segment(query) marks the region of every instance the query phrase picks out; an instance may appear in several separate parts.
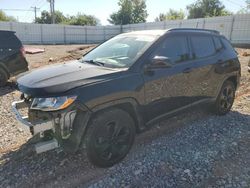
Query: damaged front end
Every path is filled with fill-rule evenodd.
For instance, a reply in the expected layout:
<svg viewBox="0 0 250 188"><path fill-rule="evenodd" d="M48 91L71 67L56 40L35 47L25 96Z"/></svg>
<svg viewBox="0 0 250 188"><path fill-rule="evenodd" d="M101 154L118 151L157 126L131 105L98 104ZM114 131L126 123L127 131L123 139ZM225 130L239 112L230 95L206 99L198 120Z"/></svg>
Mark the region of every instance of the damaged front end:
<svg viewBox="0 0 250 188"><path fill-rule="evenodd" d="M33 98L22 95L21 101L16 101L12 103L12 109L15 114L17 119L24 128L29 130L34 137L39 138L35 145L35 149L37 153L42 153L62 146L66 139L67 140L72 136L72 132L74 120L76 116L77 111L76 106L74 103L77 97L73 96L66 97L38 98ZM28 116L22 115L24 110Z"/></svg>

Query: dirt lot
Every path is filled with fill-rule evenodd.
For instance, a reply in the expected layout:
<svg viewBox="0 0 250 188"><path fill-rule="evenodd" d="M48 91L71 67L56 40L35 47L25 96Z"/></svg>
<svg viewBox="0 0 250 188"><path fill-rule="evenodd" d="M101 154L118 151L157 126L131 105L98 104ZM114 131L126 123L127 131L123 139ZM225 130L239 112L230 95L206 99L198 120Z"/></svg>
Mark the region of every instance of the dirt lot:
<svg viewBox="0 0 250 188"><path fill-rule="evenodd" d="M236 100L232 110L227 116L219 117L208 113L205 106L198 107L154 125L151 129L137 136L136 141L132 150L123 162L108 169L102 169L92 166L88 161L84 152L80 152L75 155L68 156L60 150L51 151L47 153L36 155L31 149L32 144L27 142L30 138L29 132L20 128L17 123L11 110L11 102L19 98L20 93L14 90L11 83L7 86L0 89L0 187L117 187L250 187L250 75L247 71L247 66L250 56L241 56L244 52L250 54L250 49L237 49L240 55L240 59L242 68L242 78L241 85L238 91ZM48 64L61 62L67 60L78 58L88 50L91 49L87 46L72 45L68 46L39 46L45 49L45 53L33 55L27 55L31 69Z"/></svg>
<svg viewBox="0 0 250 188"><path fill-rule="evenodd" d="M68 60L80 58L84 54L94 47L96 45L40 45L42 46L37 45L33 46L31 45L27 45L27 47L32 48L32 47L41 49L45 49L45 53L31 54L26 54L27 59L30 64L31 69L50 64L63 62Z"/></svg>

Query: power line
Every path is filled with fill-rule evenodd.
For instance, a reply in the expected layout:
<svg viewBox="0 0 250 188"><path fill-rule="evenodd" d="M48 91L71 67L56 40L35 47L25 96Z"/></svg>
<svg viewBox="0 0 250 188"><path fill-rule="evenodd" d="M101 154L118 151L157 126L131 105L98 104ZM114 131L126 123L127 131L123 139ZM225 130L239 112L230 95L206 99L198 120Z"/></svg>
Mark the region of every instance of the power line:
<svg viewBox="0 0 250 188"><path fill-rule="evenodd" d="M47 2L48 4L47 0L42 0L38 1L38 2L35 6L39 7L39 8L43 7Z"/></svg>
<svg viewBox="0 0 250 188"><path fill-rule="evenodd" d="M39 7L38 9L35 5L34 7L30 7L34 10L35 20L36 22L37 16L37 11L41 9Z"/></svg>
<svg viewBox="0 0 250 188"><path fill-rule="evenodd" d="M48 2L46 0L45 2L40 4L40 8L44 7Z"/></svg>
<svg viewBox="0 0 250 188"><path fill-rule="evenodd" d="M0 10L5 11L26 11L24 12L28 11L32 11L34 10L26 9L0 9Z"/></svg>
<svg viewBox="0 0 250 188"><path fill-rule="evenodd" d="M31 4L30 12L29 12L27 12L25 16L26 20L31 17L30 13L32 11L33 11L35 16L35 21L37 17L37 13L39 9L39 4L40 4L45 0L39 0L41 1L37 0L34 0ZM46 3L46 0L45 1Z"/></svg>
<svg viewBox="0 0 250 188"><path fill-rule="evenodd" d="M232 4L236 5L242 8L245 6L242 6L242 5L235 2L231 0L225 0Z"/></svg>

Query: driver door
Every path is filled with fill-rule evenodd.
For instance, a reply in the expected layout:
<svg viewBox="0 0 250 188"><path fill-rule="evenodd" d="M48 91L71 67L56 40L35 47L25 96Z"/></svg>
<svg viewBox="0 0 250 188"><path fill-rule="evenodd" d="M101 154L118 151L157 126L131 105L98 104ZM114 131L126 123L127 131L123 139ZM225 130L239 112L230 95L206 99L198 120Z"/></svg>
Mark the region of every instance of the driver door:
<svg viewBox="0 0 250 188"><path fill-rule="evenodd" d="M174 36L169 36L164 40L163 40L149 57L149 64L144 72L145 91L146 115L146 119L150 120L164 114L181 107L189 104L194 101L193 97L190 77L189 70L193 69L192 68L194 62L190 61L190 54L187 36L181 35L172 35ZM150 63L153 63L153 59L157 56L162 56L167 58L171 63L170 67L158 67L151 68Z"/></svg>

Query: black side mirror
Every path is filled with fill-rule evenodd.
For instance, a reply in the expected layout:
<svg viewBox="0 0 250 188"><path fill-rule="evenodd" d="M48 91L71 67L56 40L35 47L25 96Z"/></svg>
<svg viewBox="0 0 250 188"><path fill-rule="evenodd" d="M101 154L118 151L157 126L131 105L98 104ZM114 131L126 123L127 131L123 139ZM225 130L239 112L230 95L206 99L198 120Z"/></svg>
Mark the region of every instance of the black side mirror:
<svg viewBox="0 0 250 188"><path fill-rule="evenodd" d="M162 56L155 56L152 60L150 64L146 67L149 69L155 69L168 68L172 67L172 63L170 59L168 57Z"/></svg>

